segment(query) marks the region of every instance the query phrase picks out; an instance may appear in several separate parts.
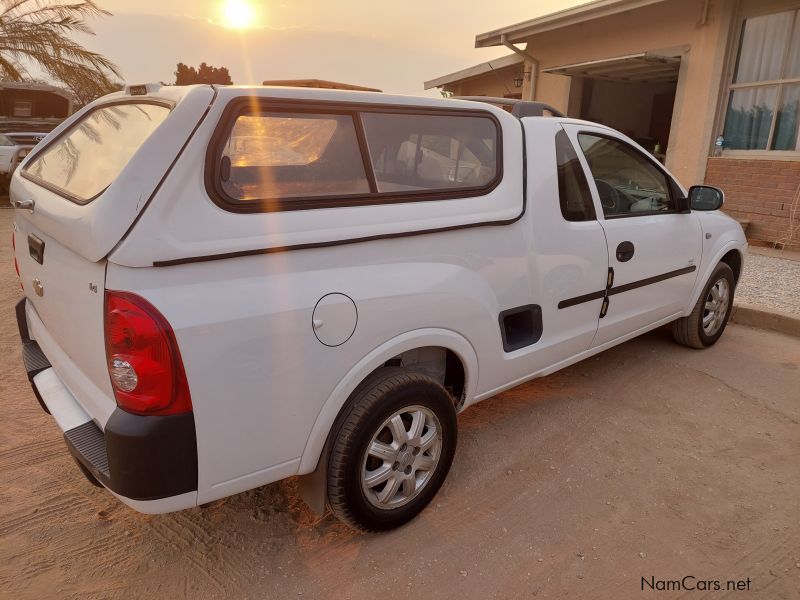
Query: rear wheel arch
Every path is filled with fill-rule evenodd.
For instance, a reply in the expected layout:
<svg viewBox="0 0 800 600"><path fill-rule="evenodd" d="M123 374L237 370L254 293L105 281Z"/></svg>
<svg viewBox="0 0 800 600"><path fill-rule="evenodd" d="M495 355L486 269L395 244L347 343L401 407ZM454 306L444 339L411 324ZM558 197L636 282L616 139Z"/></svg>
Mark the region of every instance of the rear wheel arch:
<svg viewBox="0 0 800 600"><path fill-rule="evenodd" d="M399 366L378 368L357 389L336 422L331 433L330 451L326 456L326 487L328 504L339 519L354 528L367 531L392 529L410 520L426 507L446 478L455 452L457 441L456 410L449 393L429 375Z"/></svg>
<svg viewBox="0 0 800 600"><path fill-rule="evenodd" d="M462 359L456 352L444 346L423 346L400 353L373 371L375 373L383 369L395 366L400 366L411 371L420 373L436 380L448 391L456 408L460 408L465 401L466 368Z"/></svg>
<svg viewBox="0 0 800 600"><path fill-rule="evenodd" d="M446 358L445 385L461 392L453 401L457 410L465 401L474 394L478 371L478 358L472 345L461 335L449 330L433 329L411 331L381 345L361 360L340 381L321 409L307 441L298 470L299 474L308 474L316 469L335 422L347 405L357 388L374 373L388 366L393 366L393 361L409 352L427 348L444 349Z"/></svg>

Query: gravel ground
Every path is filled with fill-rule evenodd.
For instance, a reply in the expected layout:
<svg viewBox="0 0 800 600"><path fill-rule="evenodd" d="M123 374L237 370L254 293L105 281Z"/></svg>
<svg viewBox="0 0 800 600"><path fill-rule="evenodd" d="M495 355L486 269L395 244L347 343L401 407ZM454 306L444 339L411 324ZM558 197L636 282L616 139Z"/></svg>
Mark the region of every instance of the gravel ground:
<svg viewBox="0 0 800 600"><path fill-rule="evenodd" d="M736 301L758 307L762 307L796 315L800 315L800 262L757 254L750 252L747 257L744 273L736 291Z"/></svg>

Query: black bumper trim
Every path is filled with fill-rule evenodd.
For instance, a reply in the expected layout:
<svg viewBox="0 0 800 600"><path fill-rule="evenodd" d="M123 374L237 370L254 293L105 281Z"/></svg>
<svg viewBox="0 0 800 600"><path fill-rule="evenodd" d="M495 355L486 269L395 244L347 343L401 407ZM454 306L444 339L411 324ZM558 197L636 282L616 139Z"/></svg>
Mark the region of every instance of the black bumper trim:
<svg viewBox="0 0 800 600"><path fill-rule="evenodd" d="M30 339L28 331L27 320L25 313L26 303L26 298L23 297L15 306L15 309L19 332L21 340L24 342Z"/></svg>
<svg viewBox="0 0 800 600"><path fill-rule="evenodd" d="M110 481L110 474L106 449L105 438L103 432L92 420L64 433L65 439L69 448L79 453L83 460L79 460L80 464L84 465L96 479Z"/></svg>
<svg viewBox="0 0 800 600"><path fill-rule="evenodd" d="M51 413L33 382L34 377L44 370L51 368L51 365L36 341L30 339L23 342L22 355L28 379L30 383L36 398L44 412Z"/></svg>
<svg viewBox="0 0 800 600"><path fill-rule="evenodd" d="M33 378L38 374L46 369L51 368L51 364L44 354L36 341L30 339L28 331L28 326L25 312L26 300L24 297L16 304L15 309L19 332L22 343L22 357L28 379L31 385L36 398L44 412L51 414L38 391L33 383Z"/></svg>
<svg viewBox="0 0 800 600"><path fill-rule="evenodd" d="M135 500L157 500L197 490L198 478L196 431L193 413L164 416L147 416L131 414L116 408L102 430L92 421L66 431L64 437L68 449L91 482L96 485L98 481L117 494ZM52 366L36 341L30 339L25 311L26 299L22 299L16 306L16 314L23 347L22 354L28 378L38 401L45 412L49 412L33 381L33 377Z"/></svg>
<svg viewBox="0 0 800 600"><path fill-rule="evenodd" d="M153 500L170 497L197 490L197 457L194 418L192 413L167 416L140 416L116 409L109 419L103 431L92 421L65 432L64 437L68 448L74 458L105 486L119 495L135 500Z"/></svg>
<svg viewBox="0 0 800 600"><path fill-rule="evenodd" d="M29 381L32 381L37 374L47 369L51 368L51 364L44 354L36 341L32 340L23 341L22 356L26 371Z"/></svg>

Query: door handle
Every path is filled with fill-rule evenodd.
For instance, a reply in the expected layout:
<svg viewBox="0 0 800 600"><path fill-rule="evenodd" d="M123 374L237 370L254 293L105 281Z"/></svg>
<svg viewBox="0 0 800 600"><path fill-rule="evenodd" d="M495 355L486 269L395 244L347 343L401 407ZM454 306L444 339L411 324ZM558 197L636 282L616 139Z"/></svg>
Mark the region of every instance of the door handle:
<svg viewBox="0 0 800 600"><path fill-rule="evenodd" d="M623 241L617 246L616 253L616 257L619 262L627 262L634 256L635 248L631 241Z"/></svg>
<svg viewBox="0 0 800 600"><path fill-rule="evenodd" d="M35 206L35 202L29 198L24 200L12 200L12 206L17 209L28 210L33 211Z"/></svg>

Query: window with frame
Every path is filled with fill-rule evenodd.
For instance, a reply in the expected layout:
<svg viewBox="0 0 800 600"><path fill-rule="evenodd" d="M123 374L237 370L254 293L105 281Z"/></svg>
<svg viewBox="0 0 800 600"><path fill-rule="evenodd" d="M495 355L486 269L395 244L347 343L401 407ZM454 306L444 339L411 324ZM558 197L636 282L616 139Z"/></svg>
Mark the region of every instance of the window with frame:
<svg viewBox="0 0 800 600"><path fill-rule="evenodd" d="M561 130L555 135L555 144L557 163L558 182L560 206L563 217L568 221L581 221L596 220L596 215L593 202L586 177L576 151L565 131Z"/></svg>
<svg viewBox="0 0 800 600"><path fill-rule="evenodd" d="M605 217L609 218L633 216L673 211L675 207L671 186L666 174L644 155L632 147L617 139L588 133L582 133L577 137L594 179Z"/></svg>
<svg viewBox="0 0 800 600"><path fill-rule="evenodd" d="M216 143L209 149L208 188L218 205L237 212L268 212L456 198L487 194L500 179L502 146L499 125L490 115L476 111L426 111L390 112L382 108L364 107L321 108L317 105L301 106L260 106L242 102L232 109L232 117L221 124Z"/></svg>
<svg viewBox="0 0 800 600"><path fill-rule="evenodd" d="M800 152L800 9L747 18L743 23L733 77L729 92L726 116L723 130L724 148L731 150L776 151Z"/></svg>
<svg viewBox="0 0 800 600"><path fill-rule="evenodd" d="M489 185L497 176L498 133L496 123L491 119L483 116L370 113L364 112L361 116L378 192L417 192L481 188Z"/></svg>
<svg viewBox="0 0 800 600"><path fill-rule="evenodd" d="M226 195L237 201L309 198L327 196L368 194L370 189L352 115L296 112L248 112L237 117L223 148L221 160L221 186Z"/></svg>
<svg viewBox="0 0 800 600"><path fill-rule="evenodd" d="M141 102L126 102L101 106L87 113L69 129L36 154L23 171L22 175L76 202L82 204L89 202L104 192L116 179L142 145L167 117L171 108L160 104Z"/></svg>
<svg viewBox="0 0 800 600"><path fill-rule="evenodd" d="M33 112L34 106L32 101L22 100L15 100L13 103L12 112L12 116L17 117L33 117Z"/></svg>

